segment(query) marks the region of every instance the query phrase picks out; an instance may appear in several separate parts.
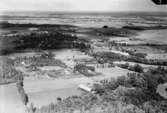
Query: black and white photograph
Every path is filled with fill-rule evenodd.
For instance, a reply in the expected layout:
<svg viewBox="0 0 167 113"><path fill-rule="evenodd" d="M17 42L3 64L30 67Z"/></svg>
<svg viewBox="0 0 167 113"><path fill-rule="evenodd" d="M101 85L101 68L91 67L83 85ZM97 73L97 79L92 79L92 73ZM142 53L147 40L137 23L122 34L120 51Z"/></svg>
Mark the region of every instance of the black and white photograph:
<svg viewBox="0 0 167 113"><path fill-rule="evenodd" d="M167 0L0 0L0 113L167 113Z"/></svg>

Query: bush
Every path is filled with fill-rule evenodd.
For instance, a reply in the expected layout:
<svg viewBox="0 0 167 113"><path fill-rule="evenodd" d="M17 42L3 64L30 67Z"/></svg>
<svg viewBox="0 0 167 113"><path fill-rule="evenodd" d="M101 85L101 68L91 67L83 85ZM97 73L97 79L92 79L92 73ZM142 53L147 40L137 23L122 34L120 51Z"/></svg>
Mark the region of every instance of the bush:
<svg viewBox="0 0 167 113"><path fill-rule="evenodd" d="M109 80L104 80L100 81L101 83L104 87L104 89L115 90L119 85L119 83L116 79L112 78Z"/></svg>
<svg viewBox="0 0 167 113"><path fill-rule="evenodd" d="M106 25L104 26L102 27L104 28L110 28Z"/></svg>
<svg viewBox="0 0 167 113"><path fill-rule="evenodd" d="M94 86L93 90L94 90L96 94L102 95L105 91L104 87L102 85L98 84L94 84L93 88Z"/></svg>
<svg viewBox="0 0 167 113"><path fill-rule="evenodd" d="M144 70L143 67L138 64L133 65L135 66L129 66L129 68L128 69L132 71L138 72L139 73L143 73Z"/></svg>
<svg viewBox="0 0 167 113"><path fill-rule="evenodd" d="M122 65L122 68L128 69L129 65L129 63L124 63L126 64Z"/></svg>
<svg viewBox="0 0 167 113"><path fill-rule="evenodd" d="M89 76L94 76L94 74L90 73L89 70L94 71L94 68L90 67L85 66L87 65L81 64L77 64L74 68L74 72L78 71L80 73L86 76L91 77Z"/></svg>
<svg viewBox="0 0 167 113"><path fill-rule="evenodd" d="M25 92L24 87L23 89L24 84L23 86L23 81L19 81L18 83L17 81L17 85L16 83L18 91L21 97L22 101L24 105L28 105L27 104L29 100L28 101L28 96Z"/></svg>
<svg viewBox="0 0 167 113"><path fill-rule="evenodd" d="M28 108L28 113L35 113L36 109L36 106L35 108L33 103L31 103Z"/></svg>
<svg viewBox="0 0 167 113"><path fill-rule="evenodd" d="M27 105L28 101L28 96L29 95L25 94L25 92L21 92L21 97L24 105Z"/></svg>
<svg viewBox="0 0 167 113"><path fill-rule="evenodd" d="M167 112L167 108L166 105L167 107L167 102L166 101L162 101L158 102L153 100L151 101L146 102L143 104L143 108L146 113L166 113Z"/></svg>
<svg viewBox="0 0 167 113"><path fill-rule="evenodd" d="M144 69L143 68L143 67L137 64L134 66L134 71L141 73L142 73Z"/></svg>

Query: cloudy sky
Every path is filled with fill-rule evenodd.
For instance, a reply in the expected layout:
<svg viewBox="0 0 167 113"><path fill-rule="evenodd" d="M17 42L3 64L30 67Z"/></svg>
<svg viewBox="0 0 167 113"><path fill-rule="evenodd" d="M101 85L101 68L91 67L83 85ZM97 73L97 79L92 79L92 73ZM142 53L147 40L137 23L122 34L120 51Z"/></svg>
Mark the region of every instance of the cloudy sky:
<svg viewBox="0 0 167 113"><path fill-rule="evenodd" d="M11 11L79 11L77 12L81 11L90 12L88 11L95 12L101 12L124 11L163 11L167 12L167 6L158 6L152 3L151 0L1 0L0 3L0 11L8 10Z"/></svg>

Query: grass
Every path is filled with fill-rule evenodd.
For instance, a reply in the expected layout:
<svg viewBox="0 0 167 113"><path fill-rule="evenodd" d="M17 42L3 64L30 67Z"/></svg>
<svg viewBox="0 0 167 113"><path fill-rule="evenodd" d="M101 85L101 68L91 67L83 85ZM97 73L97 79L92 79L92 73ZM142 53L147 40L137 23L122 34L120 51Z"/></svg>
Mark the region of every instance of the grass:
<svg viewBox="0 0 167 113"><path fill-rule="evenodd" d="M0 101L1 99L0 104L1 113L26 113L25 110L24 106L21 100L20 93L19 95L18 90L15 83L11 83L13 84L1 85L0 86Z"/></svg>

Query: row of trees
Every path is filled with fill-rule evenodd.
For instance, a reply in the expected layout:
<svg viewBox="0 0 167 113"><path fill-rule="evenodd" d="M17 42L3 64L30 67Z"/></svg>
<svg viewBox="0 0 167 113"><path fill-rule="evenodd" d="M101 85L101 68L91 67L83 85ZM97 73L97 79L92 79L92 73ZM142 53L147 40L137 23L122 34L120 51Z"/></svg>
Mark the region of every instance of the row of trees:
<svg viewBox="0 0 167 113"><path fill-rule="evenodd" d="M153 30L166 29L167 27L165 26L157 26L159 25L155 26L136 26L132 25L134 26L123 26L124 29L135 30L139 31L148 30Z"/></svg>
<svg viewBox="0 0 167 113"><path fill-rule="evenodd" d="M52 24L40 24L26 23L28 24L24 23L26 24L16 23L2 22L0 23L1 27L1 28L5 29L6 28L20 28L18 27L23 28L30 28L34 27L41 28L46 28L44 29L51 27L59 28L64 27L74 27L70 25L66 25Z"/></svg>
<svg viewBox="0 0 167 113"><path fill-rule="evenodd" d="M96 58L101 64L101 62L104 63L108 63L110 61L126 61L145 64L151 65L154 65L167 66L167 61L160 61L156 59L150 59L142 58L141 55L129 56L125 56L117 53L109 52L98 52L96 53L95 53L91 56L94 56L95 60ZM142 54L143 58L145 55L143 56Z"/></svg>
<svg viewBox="0 0 167 113"><path fill-rule="evenodd" d="M18 81L19 80L23 80L23 76L22 72L19 71L15 69L13 60L6 57L0 57L0 84L4 84Z"/></svg>
<svg viewBox="0 0 167 113"><path fill-rule="evenodd" d="M134 56L138 58L146 58L147 54L145 53L137 53L133 51L122 49L123 52L127 52L129 55Z"/></svg>
<svg viewBox="0 0 167 113"><path fill-rule="evenodd" d="M16 85L17 85L18 91L21 97L21 99L24 105L27 105L29 100L28 101L28 96L25 92L24 87L23 89L24 84L23 86L23 81L18 81Z"/></svg>
<svg viewBox="0 0 167 113"><path fill-rule="evenodd" d="M44 66L57 66L66 67L66 66L62 61L54 59L54 54L50 51L46 52L41 52L41 54L36 56L28 57L27 56L21 57L16 57L14 60L14 64L17 66L21 66L23 65L29 67L33 66L31 67ZM21 63L25 62L24 63L24 64Z"/></svg>
<svg viewBox="0 0 167 113"><path fill-rule="evenodd" d="M144 69L143 67L138 64L136 64L133 66L134 65L129 65L129 63L124 63L126 64L118 64L116 65L122 68L127 69L131 71L142 73L143 73Z"/></svg>
<svg viewBox="0 0 167 113"><path fill-rule="evenodd" d="M93 32L97 34L97 35L110 36L117 36L126 37L136 35L136 33L134 31L122 28L117 28L105 26L101 27L103 28L99 28L93 29L95 30L91 32Z"/></svg>

